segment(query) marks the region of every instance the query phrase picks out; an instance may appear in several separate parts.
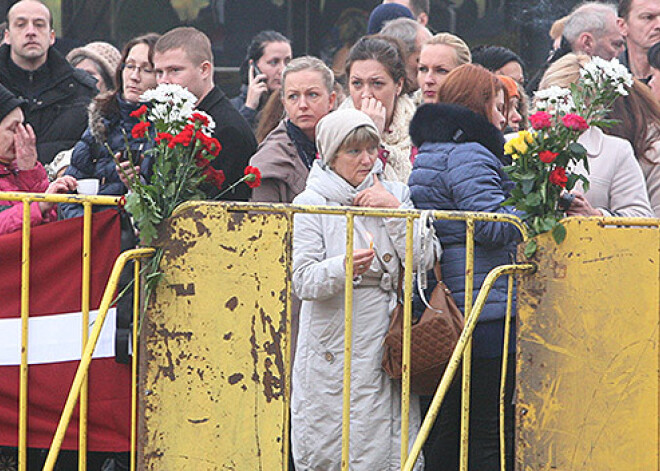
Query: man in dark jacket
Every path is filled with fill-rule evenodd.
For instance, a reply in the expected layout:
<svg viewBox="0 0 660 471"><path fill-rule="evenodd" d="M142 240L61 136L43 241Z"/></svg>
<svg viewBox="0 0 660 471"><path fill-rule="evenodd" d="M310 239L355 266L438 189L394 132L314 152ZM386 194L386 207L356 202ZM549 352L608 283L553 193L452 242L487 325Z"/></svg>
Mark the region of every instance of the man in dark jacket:
<svg viewBox="0 0 660 471"><path fill-rule="evenodd" d="M228 187L244 176L244 170L257 147L257 142L248 124L213 81L213 58L210 41L205 34L194 28L183 27L172 30L161 36L155 46L154 63L158 84L165 83L177 84L185 87L198 98L196 107L210 115L216 124L213 136L220 142L222 149L218 157L212 161L213 167L224 172L226 178L224 188ZM241 184L235 190L224 195L221 200L248 201L251 191L247 184ZM212 197L218 193L218 189L212 189L210 184L205 190Z"/></svg>
<svg viewBox="0 0 660 471"><path fill-rule="evenodd" d="M52 15L48 8L38 0L21 0L8 11L5 44L0 47L0 82L16 95L28 102L25 109L26 121L31 124L37 137L37 148L39 160L44 165L50 163L59 151L71 148L79 140L87 125L87 106L96 92L95 80L86 72L73 68L52 46L55 40L55 34L52 25Z"/></svg>

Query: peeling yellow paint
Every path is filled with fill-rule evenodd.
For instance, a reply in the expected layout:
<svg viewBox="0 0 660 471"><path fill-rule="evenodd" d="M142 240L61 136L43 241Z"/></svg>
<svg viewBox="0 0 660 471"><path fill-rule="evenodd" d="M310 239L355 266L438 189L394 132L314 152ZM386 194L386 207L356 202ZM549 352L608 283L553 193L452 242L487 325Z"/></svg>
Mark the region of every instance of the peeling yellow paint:
<svg viewBox="0 0 660 471"><path fill-rule="evenodd" d="M658 471L659 450L658 404L659 392L658 324L660 317L660 239L658 227L603 227L603 221L595 219L569 219L565 221L568 235L562 245L556 245L549 236L540 236L535 261L539 269L533 277L522 277L519 284L517 394L518 422L516 456L519 469L534 471L556 470L569 471Z"/></svg>

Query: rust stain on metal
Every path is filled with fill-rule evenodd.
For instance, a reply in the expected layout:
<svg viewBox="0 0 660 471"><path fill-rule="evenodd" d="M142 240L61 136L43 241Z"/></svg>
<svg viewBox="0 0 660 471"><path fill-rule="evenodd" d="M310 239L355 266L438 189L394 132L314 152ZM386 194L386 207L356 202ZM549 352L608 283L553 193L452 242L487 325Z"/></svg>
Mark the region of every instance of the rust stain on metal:
<svg viewBox="0 0 660 471"><path fill-rule="evenodd" d="M235 373L228 378L228 382L232 385L236 384L244 378L244 375L240 373Z"/></svg>
<svg viewBox="0 0 660 471"><path fill-rule="evenodd" d="M238 250L234 247L228 246L221 244L219 244L221 248L229 252L236 253L237 251Z"/></svg>
<svg viewBox="0 0 660 471"><path fill-rule="evenodd" d="M190 296L195 295L195 283L189 283L185 285L181 283L179 284L172 284L167 286L174 290L177 296Z"/></svg>
<svg viewBox="0 0 660 471"><path fill-rule="evenodd" d="M237 212L233 212L230 216L227 221L227 229L230 231L236 231L238 227L238 226L242 225L245 215L246 214Z"/></svg>
<svg viewBox="0 0 660 471"><path fill-rule="evenodd" d="M175 366L169 344L170 340L180 341L181 340L190 341L193 334L192 332L173 332L166 328L164 324L161 324L159 329L155 331L163 341L165 349L165 355L166 363L158 365L158 371L153 381L156 382L161 374L172 381L175 381L176 377L175 372Z"/></svg>
<svg viewBox="0 0 660 471"><path fill-rule="evenodd" d="M205 423L209 421L209 418L197 419L189 419L191 418L187 419L189 423L194 424L200 424Z"/></svg>
<svg viewBox="0 0 660 471"><path fill-rule="evenodd" d="M225 341L229 341L232 338L233 334L232 332L227 332L229 333L224 334L223 338Z"/></svg>
<svg viewBox="0 0 660 471"><path fill-rule="evenodd" d="M226 302L225 307L229 309L230 311L234 311L238 305L238 298L235 296L231 298Z"/></svg>
<svg viewBox="0 0 660 471"><path fill-rule="evenodd" d="M209 236L211 236L211 233L209 229L200 221L195 221L196 226L198 234L200 237L204 235Z"/></svg>

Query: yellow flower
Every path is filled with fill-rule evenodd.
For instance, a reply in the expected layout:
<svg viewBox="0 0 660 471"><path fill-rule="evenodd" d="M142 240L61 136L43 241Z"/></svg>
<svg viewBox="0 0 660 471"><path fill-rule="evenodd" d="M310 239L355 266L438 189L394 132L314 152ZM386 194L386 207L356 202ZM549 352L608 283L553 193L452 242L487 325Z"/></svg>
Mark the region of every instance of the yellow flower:
<svg viewBox="0 0 660 471"><path fill-rule="evenodd" d="M529 144L532 144L534 141L534 135L530 132L525 130L519 132L519 137L520 137Z"/></svg>
<svg viewBox="0 0 660 471"><path fill-rule="evenodd" d="M512 141L507 141L504 145L504 152L509 155L513 154L515 151L511 142Z"/></svg>
<svg viewBox="0 0 660 471"><path fill-rule="evenodd" d="M511 156L513 160L517 160L520 156L519 155L514 153L514 154L511 155Z"/></svg>
<svg viewBox="0 0 660 471"><path fill-rule="evenodd" d="M527 152L528 148L528 146L524 139L524 136L518 136L510 141L512 144L514 148L519 154L523 154Z"/></svg>

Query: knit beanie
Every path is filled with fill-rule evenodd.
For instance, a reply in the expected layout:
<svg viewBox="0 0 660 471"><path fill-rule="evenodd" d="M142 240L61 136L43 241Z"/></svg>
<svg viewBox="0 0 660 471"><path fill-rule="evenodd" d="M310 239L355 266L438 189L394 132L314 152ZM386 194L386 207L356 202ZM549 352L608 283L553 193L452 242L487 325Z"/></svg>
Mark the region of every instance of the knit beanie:
<svg viewBox="0 0 660 471"><path fill-rule="evenodd" d="M381 4L374 8L371 13L368 22L367 35L378 34L386 22L392 20L402 17L406 18L415 19L411 11L403 5L391 3L392 4Z"/></svg>
<svg viewBox="0 0 660 471"><path fill-rule="evenodd" d="M0 122L16 108L21 107L25 104L24 100L18 98L4 86L0 85Z"/></svg>
<svg viewBox="0 0 660 471"><path fill-rule="evenodd" d="M509 98L515 97L520 98L520 93L518 92L518 88L516 83L511 77L502 75L496 75L498 79L502 82L508 93Z"/></svg>
<svg viewBox="0 0 660 471"><path fill-rule="evenodd" d="M80 62L85 59L90 59L99 64L107 76L114 82L115 73L121 62L121 54L117 48L106 42L91 42L84 46L72 50L67 54L66 58L71 64L78 58ZM115 86L111 83L111 88Z"/></svg>
<svg viewBox="0 0 660 471"><path fill-rule="evenodd" d="M330 113L324 117L317 123L316 130L316 144L321 159L324 165L328 165L339 149L347 136L355 129L364 126L371 127L379 135L378 130L373 121L367 114L355 109L341 109Z"/></svg>

